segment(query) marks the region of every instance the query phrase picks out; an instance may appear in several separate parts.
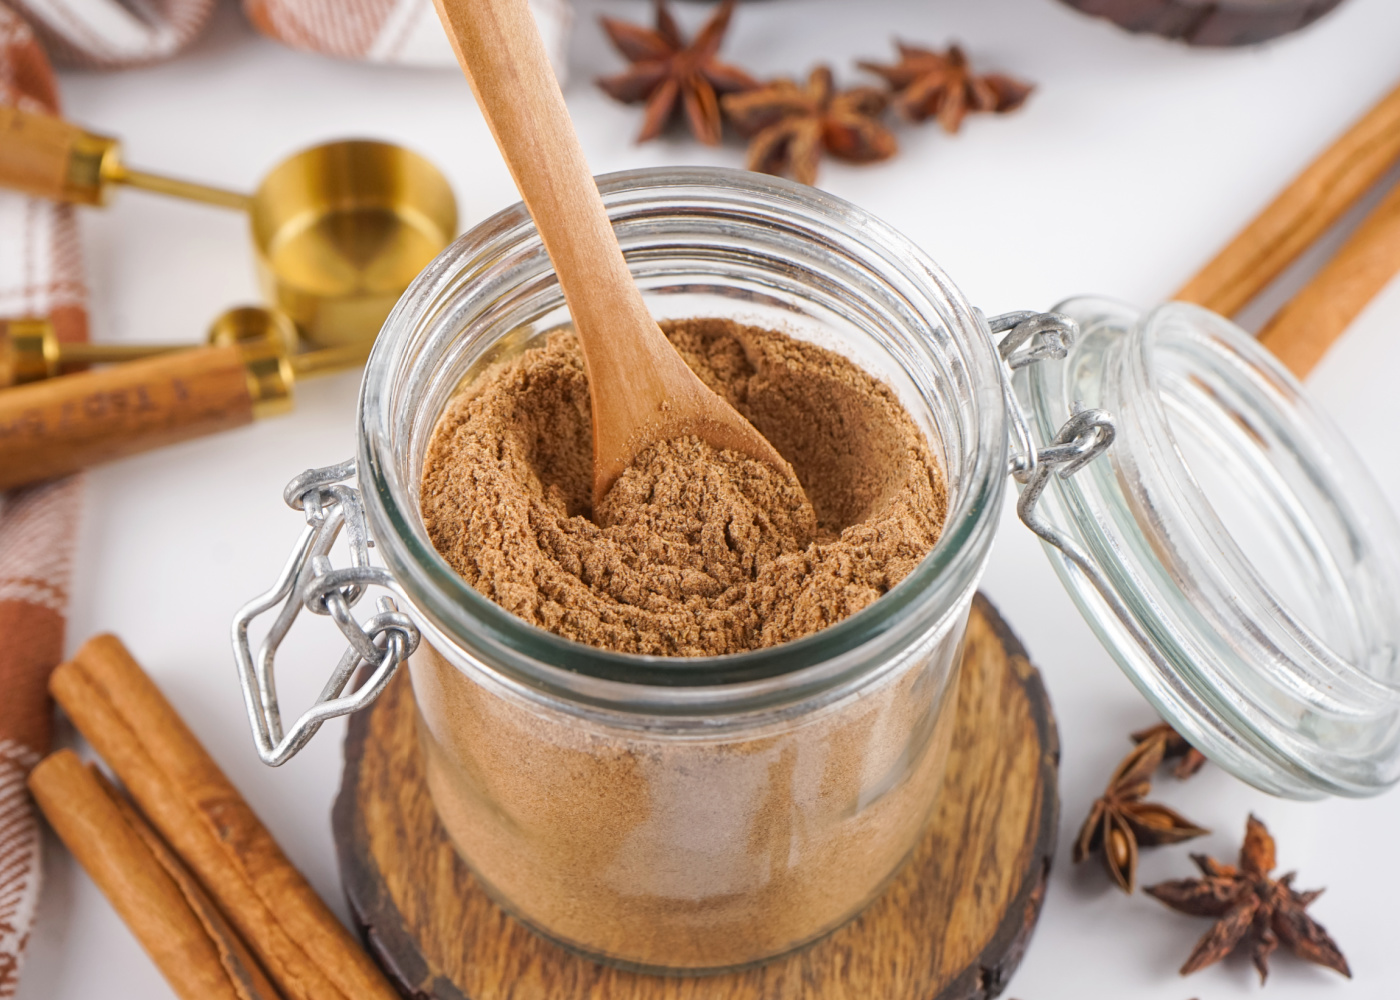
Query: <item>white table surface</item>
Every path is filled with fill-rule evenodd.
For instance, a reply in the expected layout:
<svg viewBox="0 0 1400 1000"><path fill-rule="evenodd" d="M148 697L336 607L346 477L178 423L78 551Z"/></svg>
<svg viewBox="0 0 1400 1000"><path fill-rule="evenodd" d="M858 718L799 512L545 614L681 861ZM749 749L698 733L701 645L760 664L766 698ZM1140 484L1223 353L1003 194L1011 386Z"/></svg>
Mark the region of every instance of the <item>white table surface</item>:
<svg viewBox="0 0 1400 1000"><path fill-rule="evenodd" d="M1199 51L1123 32L1047 0L771 0L741 8L725 53L758 73L801 73L821 58L853 80L855 58L888 56L892 36L933 43L962 40L978 66L1021 74L1041 85L1022 114L970 119L957 138L930 127L902 129L900 158L871 168L824 164L821 184L892 222L925 248L985 311L1048 307L1064 296L1093 291L1149 305L1169 295L1290 177L1400 78L1400 3L1352 0L1306 32L1248 51ZM357 377L346 374L300 387L295 414L101 468L91 473L77 560L68 647L103 629L122 635L319 891L343 914L328 817L340 774L342 724L330 724L295 761L270 771L254 755L227 644L233 610L272 581L300 527L279 496L292 474L352 455ZM465 228L516 200L515 191L459 73L355 65L288 50L257 35L228 4L199 43L171 63L120 73L63 72L60 86L70 116L125 140L130 163L244 189L291 150L330 138L365 135L407 142L443 167L458 192ZM1247 962L1234 959L1183 981L1175 971L1208 923L1113 889L1097 865L1071 866L1068 852L1079 821L1125 747L1125 733L1154 717L1083 623L1034 542L1008 511L984 584L1043 670L1063 738L1061 841L1040 926L1007 995L1033 1000L1230 998L1256 995L1257 979ZM1273 799L1210 767L1185 786L1163 775L1157 796L1217 832L1190 847L1230 858L1252 809L1278 834L1282 867L1301 870L1300 886L1330 888L1312 910L1345 950L1357 977L1352 983L1279 953L1267 988L1270 998L1400 996L1400 958L1393 901L1400 890L1400 796L1306 804ZM110 210L85 212L81 223L96 340L197 340L217 311L257 295L242 221L233 214L124 191ZM21 1000L166 997L169 989L87 877L50 843L45 895L19 993ZM1310 388L1360 448L1390 496L1400 497L1397 449L1400 283L1378 298L1310 378ZM589 0L578 10L567 98L596 171L660 164L742 164L741 146L712 150L680 138L634 147L639 111L611 103L589 81L620 66L595 24L598 10L638 20L648 9L634 0ZM305 625L284 664L284 706L311 699L343 643L326 622ZM1144 852L1142 882L1187 875L1187 848ZM687 5L679 15L692 26L704 11Z"/></svg>

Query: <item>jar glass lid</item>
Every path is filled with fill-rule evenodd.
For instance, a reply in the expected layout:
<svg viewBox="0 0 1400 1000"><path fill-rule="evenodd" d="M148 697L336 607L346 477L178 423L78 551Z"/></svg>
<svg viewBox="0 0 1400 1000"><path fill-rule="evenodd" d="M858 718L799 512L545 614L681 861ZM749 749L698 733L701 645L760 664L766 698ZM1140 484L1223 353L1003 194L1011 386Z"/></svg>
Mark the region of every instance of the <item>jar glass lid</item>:
<svg viewBox="0 0 1400 1000"><path fill-rule="evenodd" d="M1400 527L1369 473L1337 429L1309 402L1299 382L1247 333L1210 311L1175 302L1146 313L1103 299L1073 299L1056 308L1080 323L1081 334L1066 357L1020 368L1013 383L1039 448L1048 446L1073 414L1089 407L1111 413L1117 433L1105 456L1050 479L1035 512L1086 558L1096 582L1058 548L1045 546L1058 572L1087 619L1126 673L1166 719L1214 761L1263 790L1295 797L1375 794L1400 779Z"/></svg>

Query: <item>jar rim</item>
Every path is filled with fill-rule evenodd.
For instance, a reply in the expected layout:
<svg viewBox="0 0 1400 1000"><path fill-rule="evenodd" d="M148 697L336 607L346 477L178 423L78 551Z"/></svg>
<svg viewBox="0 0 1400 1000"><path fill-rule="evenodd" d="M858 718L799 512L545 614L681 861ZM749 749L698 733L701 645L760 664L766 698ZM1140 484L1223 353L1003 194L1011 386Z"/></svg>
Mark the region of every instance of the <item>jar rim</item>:
<svg viewBox="0 0 1400 1000"><path fill-rule="evenodd" d="M632 170L598 177L598 186L614 222L641 205L684 198L687 212L740 211L792 226L847 253L863 252L898 276L899 291L958 343L968 403L976 410L977 438L961 488L951 501L943 532L934 547L903 581L866 608L814 634L773 647L720 656L679 658L612 652L569 640L527 623L479 593L454 571L428 541L412 486L396 469L390 395L409 361L408 331L441 308L443 299L496 266L524 241L538 238L524 205L517 203L478 224L448 247L413 283L391 313L368 361L360 395L359 467L368 518L383 558L436 639L465 646L476 660L525 680L526 685L570 698L603 702L651 700L684 709L717 699L788 701L796 690L826 688L846 678L870 649L901 638L910 609L937 606L940 620L958 612L980 575L1002 503L1007 449L998 356L986 323L936 264L897 230L842 199L783 179L732 169L688 167Z"/></svg>

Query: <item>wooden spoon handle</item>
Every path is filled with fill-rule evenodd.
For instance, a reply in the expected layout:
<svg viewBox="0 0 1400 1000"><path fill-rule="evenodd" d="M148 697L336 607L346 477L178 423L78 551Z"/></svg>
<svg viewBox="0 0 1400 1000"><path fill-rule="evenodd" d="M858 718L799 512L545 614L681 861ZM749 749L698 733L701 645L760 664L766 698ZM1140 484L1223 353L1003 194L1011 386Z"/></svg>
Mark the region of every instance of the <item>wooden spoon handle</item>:
<svg viewBox="0 0 1400 1000"><path fill-rule="evenodd" d="M90 133L59 118L27 112L11 106L0 106L0 186L46 199L97 205L102 202L104 178L102 174L103 159L116 157L117 140Z"/></svg>
<svg viewBox="0 0 1400 1000"><path fill-rule="evenodd" d="M754 428L692 373L652 318L626 264L571 121L526 0L434 0L451 42L552 260L577 332L589 378L594 436L594 498L597 503L644 445L682 435L697 435L718 447L736 450L790 472L783 458Z"/></svg>
<svg viewBox="0 0 1400 1000"><path fill-rule="evenodd" d="M198 348L103 369L63 376L0 391L0 490L75 472L88 466L249 423L254 419L254 399L243 352L236 346Z"/></svg>
<svg viewBox="0 0 1400 1000"><path fill-rule="evenodd" d="M456 54L554 264L576 327L590 329L656 327L628 270L526 0L434 0ZM658 366L670 367L677 356L658 330L639 358L632 338L589 338L582 342L590 375L605 365L634 373L640 382Z"/></svg>

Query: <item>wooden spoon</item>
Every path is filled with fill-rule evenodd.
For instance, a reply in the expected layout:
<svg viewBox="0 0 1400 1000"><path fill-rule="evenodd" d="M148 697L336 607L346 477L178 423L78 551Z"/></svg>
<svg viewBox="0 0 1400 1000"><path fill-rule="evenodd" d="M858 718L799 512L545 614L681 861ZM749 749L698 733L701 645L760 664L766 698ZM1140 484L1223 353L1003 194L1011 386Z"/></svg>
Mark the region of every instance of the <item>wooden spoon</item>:
<svg viewBox="0 0 1400 1000"><path fill-rule="evenodd" d="M553 263L580 341L590 385L594 456L594 508L638 453L658 441L693 435L719 448L729 449L769 463L791 476L791 469L773 446L734 408L701 382L671 345L650 314L623 257L526 0L434 0L448 37Z"/></svg>

